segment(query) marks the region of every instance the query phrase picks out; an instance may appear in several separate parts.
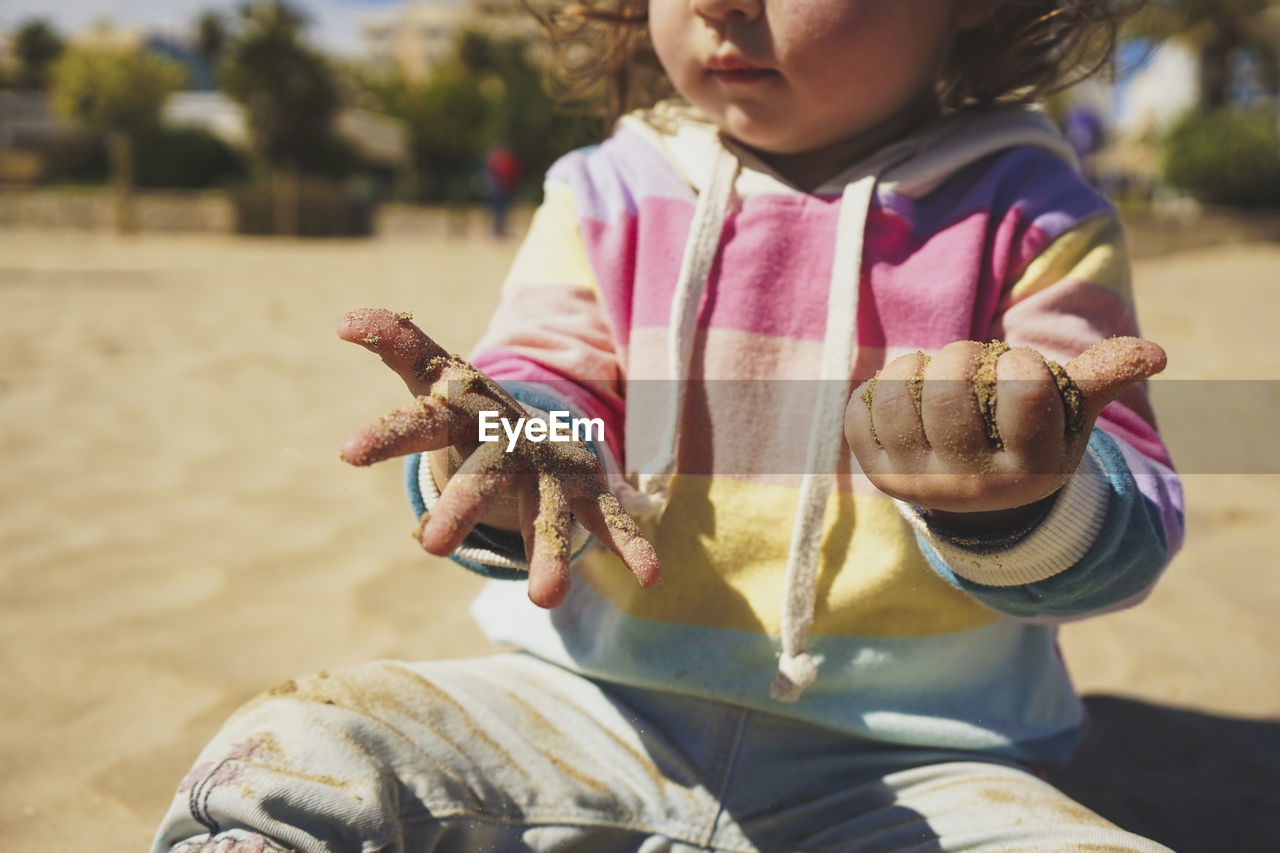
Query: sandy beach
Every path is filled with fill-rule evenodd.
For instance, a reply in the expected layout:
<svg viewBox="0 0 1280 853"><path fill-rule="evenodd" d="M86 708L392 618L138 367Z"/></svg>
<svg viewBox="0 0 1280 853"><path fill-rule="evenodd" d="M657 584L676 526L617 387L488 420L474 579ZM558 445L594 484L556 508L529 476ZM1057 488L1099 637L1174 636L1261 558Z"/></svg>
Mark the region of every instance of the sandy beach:
<svg viewBox="0 0 1280 853"><path fill-rule="evenodd" d="M481 331L517 243L472 236L398 234L366 241L263 241L220 236L140 236L0 229L0 434L4 440L0 550L0 849L11 852L144 849L172 791L200 747L235 706L291 676L379 657L436 658L489 651L465 612L480 579L416 549L396 465L357 471L339 462L336 451L348 430L404 402L404 386L371 355L336 340L333 325L346 310L369 304L407 311L450 350L465 351ZM1167 396L1177 406L1191 380L1245 380L1237 412L1218 406L1201 418L1185 404L1168 429L1176 460L1187 453L1188 541L1152 598L1135 609L1071 625L1063 631L1063 651L1096 719L1090 738L1058 784L1114 821L1187 851L1275 849L1280 830L1271 829L1280 794L1280 468L1268 462L1262 475L1204 454L1218 422L1246 437L1229 442L1238 449L1273 434L1279 384L1280 243L1187 250L1139 260L1134 271L1143 331L1168 349Z"/></svg>

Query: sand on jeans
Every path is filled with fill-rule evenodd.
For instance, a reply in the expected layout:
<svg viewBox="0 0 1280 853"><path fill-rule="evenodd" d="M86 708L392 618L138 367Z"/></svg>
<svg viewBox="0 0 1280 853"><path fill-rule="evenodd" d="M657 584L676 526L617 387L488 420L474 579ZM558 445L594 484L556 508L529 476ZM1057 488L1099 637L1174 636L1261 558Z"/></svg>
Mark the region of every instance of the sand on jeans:
<svg viewBox="0 0 1280 853"><path fill-rule="evenodd" d="M480 237L400 236L349 242L260 241L214 236L135 237L0 229L0 428L4 449L0 549L0 843L4 851L142 850L184 770L221 721L249 696L299 674L380 657L434 658L490 651L465 612L480 580L416 549L396 465L352 470L336 457L347 430L405 403L405 390L374 356L337 340L333 328L345 310L369 304L407 311L450 351L465 351L482 329L515 246ZM1151 598L1136 609L1072 625L1063 631L1064 654L1095 715L1094 733L1059 784L1106 815L1182 849L1247 849L1280 795L1280 582L1280 475L1217 471L1208 462L1187 478L1190 532L1185 550ZM1280 246L1251 245L1180 253L1138 263L1136 279L1144 331L1169 351L1169 379L1280 380L1274 318L1280 310ZM1256 400L1216 416L1227 429L1273 430L1278 401L1259 380ZM1176 451L1214 438L1180 419Z"/></svg>

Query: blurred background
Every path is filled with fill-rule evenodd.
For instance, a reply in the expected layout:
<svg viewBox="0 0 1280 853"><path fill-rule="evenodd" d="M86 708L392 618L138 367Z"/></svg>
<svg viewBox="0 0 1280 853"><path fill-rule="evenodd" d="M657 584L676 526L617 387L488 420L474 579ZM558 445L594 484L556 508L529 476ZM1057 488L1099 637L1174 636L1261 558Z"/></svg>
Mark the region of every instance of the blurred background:
<svg viewBox="0 0 1280 853"><path fill-rule="evenodd" d="M11 0L0 11L0 223L93 226L113 223L121 231L182 230L318 236L368 235L378 227L379 211L393 215L423 204L458 206L503 200L536 201L540 175L557 155L599 137L601 123L586 111L557 110L541 82L546 53L536 22L518 0L442 2L263 2L219 6L203 0L120 4L87 0L52 4Z"/></svg>
<svg viewBox="0 0 1280 853"><path fill-rule="evenodd" d="M240 5L202 0L138 0L125 6L105 0L5 0L0 21L0 223L258 233L355 235L398 226L415 205L476 205L503 194L515 201L537 201L540 174L556 155L599 137L603 126L580 109L557 109L541 82L549 52L522 0L267 0ZM1114 74L1054 99L1049 106L1080 151L1094 180L1135 219L1150 216L1187 220L1208 206L1266 208L1280 206L1280 4L1266 0L1155 0L1127 25Z"/></svg>
<svg viewBox="0 0 1280 853"><path fill-rule="evenodd" d="M482 332L552 159L603 134L596 100L560 111L541 83L548 51L519 0L300 0L239 5L205 0L0 0L0 650L0 851L143 850L185 771L224 718L256 693L298 675L384 657L420 659L492 652L466 615L480 579L417 548L395 464L354 471L336 458L346 432L406 402L404 387L369 354L336 340L333 326L345 311L370 304L405 311L452 352L466 352ZM1280 103L1280 1L1156 0L1128 24L1113 80L1091 82L1049 103L1096 185L1118 204L1128 226L1140 323L1171 357L1151 391L1187 493L1188 541L1151 598L1137 608L1065 626L1061 647L1094 724L1076 760L1053 781L1108 818L1184 852L1276 850L1280 787L1280 450L1273 437L1280 411Z"/></svg>

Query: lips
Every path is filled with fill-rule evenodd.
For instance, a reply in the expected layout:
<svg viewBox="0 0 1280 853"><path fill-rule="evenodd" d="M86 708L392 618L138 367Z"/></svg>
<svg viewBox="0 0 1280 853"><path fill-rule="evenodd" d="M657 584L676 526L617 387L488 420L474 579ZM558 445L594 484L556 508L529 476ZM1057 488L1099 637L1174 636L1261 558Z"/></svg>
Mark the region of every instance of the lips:
<svg viewBox="0 0 1280 853"><path fill-rule="evenodd" d="M729 84L746 84L764 81L776 77L778 72L773 69L753 63L735 56L711 57L707 62L706 66L708 73L716 79Z"/></svg>

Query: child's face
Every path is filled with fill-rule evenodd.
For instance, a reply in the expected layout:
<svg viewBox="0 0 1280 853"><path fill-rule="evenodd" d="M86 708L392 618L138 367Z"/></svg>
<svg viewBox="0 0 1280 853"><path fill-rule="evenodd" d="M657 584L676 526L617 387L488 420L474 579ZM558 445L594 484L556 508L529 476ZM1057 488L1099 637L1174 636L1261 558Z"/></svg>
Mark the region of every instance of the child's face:
<svg viewBox="0 0 1280 853"><path fill-rule="evenodd" d="M649 0L649 29L658 57L679 93L711 117L731 137L763 152L784 155L816 151L874 133L914 108L931 93L956 30L979 24L991 0Z"/></svg>

